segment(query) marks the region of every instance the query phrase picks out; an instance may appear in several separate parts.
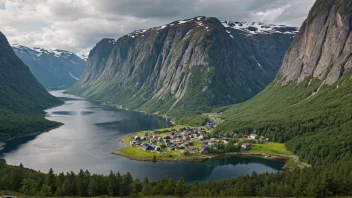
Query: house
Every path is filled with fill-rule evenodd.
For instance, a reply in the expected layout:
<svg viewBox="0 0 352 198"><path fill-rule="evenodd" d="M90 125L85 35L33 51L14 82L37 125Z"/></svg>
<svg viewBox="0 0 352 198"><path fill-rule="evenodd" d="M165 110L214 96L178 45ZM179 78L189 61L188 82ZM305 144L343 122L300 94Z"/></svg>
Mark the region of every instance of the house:
<svg viewBox="0 0 352 198"><path fill-rule="evenodd" d="M146 137L141 137L140 139L141 141L145 141L146 139Z"/></svg>
<svg viewBox="0 0 352 198"><path fill-rule="evenodd" d="M250 137L250 139L256 139L257 137L257 135L255 134L251 134Z"/></svg>
<svg viewBox="0 0 352 198"><path fill-rule="evenodd" d="M250 149L252 145L248 143L244 143L240 146L245 149Z"/></svg>
<svg viewBox="0 0 352 198"><path fill-rule="evenodd" d="M198 138L199 140L203 140L204 138L203 134L202 136L201 134Z"/></svg>
<svg viewBox="0 0 352 198"><path fill-rule="evenodd" d="M187 151L183 151L182 154L185 155L189 155L189 152Z"/></svg>
<svg viewBox="0 0 352 198"><path fill-rule="evenodd" d="M245 138L248 138L248 135L247 134L243 134L244 139Z"/></svg>
<svg viewBox="0 0 352 198"><path fill-rule="evenodd" d="M232 132L232 136L235 137L239 136L238 135L236 132Z"/></svg>
<svg viewBox="0 0 352 198"><path fill-rule="evenodd" d="M153 150L153 147L149 144L147 143L143 145L142 150L146 151L150 150Z"/></svg>
<svg viewBox="0 0 352 198"><path fill-rule="evenodd" d="M141 141L140 140L136 140L135 143L135 145L139 146L141 143Z"/></svg>
<svg viewBox="0 0 352 198"><path fill-rule="evenodd" d="M207 154L209 152L207 150L201 149L200 153L203 154Z"/></svg>
<svg viewBox="0 0 352 198"><path fill-rule="evenodd" d="M130 146L134 146L136 142L134 141L130 141Z"/></svg>
<svg viewBox="0 0 352 198"><path fill-rule="evenodd" d="M156 146L155 149L155 151L161 151L161 147L160 146Z"/></svg>
<svg viewBox="0 0 352 198"><path fill-rule="evenodd" d="M173 144L169 142L165 144L167 145L166 146L170 148L171 146L172 148Z"/></svg>
<svg viewBox="0 0 352 198"><path fill-rule="evenodd" d="M224 144L228 144L229 142L229 140L223 140Z"/></svg>
<svg viewBox="0 0 352 198"><path fill-rule="evenodd" d="M264 138L264 141L269 142L267 141L271 141L271 138Z"/></svg>
<svg viewBox="0 0 352 198"><path fill-rule="evenodd" d="M135 136L134 139L136 140L140 140L142 139L138 136Z"/></svg>

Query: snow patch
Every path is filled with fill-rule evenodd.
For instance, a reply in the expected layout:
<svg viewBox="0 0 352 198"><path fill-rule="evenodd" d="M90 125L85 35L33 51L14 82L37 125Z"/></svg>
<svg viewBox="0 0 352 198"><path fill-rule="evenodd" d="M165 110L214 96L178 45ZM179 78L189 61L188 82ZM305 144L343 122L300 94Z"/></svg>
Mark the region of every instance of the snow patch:
<svg viewBox="0 0 352 198"><path fill-rule="evenodd" d="M79 79L79 78L75 76L70 72L69 75L74 79L78 81Z"/></svg>
<svg viewBox="0 0 352 198"><path fill-rule="evenodd" d="M297 34L299 29L296 27L290 27L282 25L274 25L272 24L268 25L263 24L265 23L260 23L252 22L254 23L239 22L225 21L221 21L222 25L226 28L230 28L242 31L247 34L253 34L251 35L260 34L269 34L273 33L290 34Z"/></svg>

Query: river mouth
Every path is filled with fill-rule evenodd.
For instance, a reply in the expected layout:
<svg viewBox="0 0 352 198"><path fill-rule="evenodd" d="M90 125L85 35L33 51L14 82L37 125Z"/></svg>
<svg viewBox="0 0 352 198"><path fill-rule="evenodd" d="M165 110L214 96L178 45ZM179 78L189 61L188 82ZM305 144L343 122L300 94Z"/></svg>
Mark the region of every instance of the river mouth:
<svg viewBox="0 0 352 198"><path fill-rule="evenodd" d="M127 135L142 130L150 130L160 128L165 128L171 126L170 120L165 118L153 115L137 112L115 109L117 108L93 104L81 98L63 93L63 91L50 91L51 94L58 97L65 98L65 104L51 109L47 109L47 119L63 123L64 125L60 127L38 135L14 139L7 142L3 150L0 151L0 157L5 158L8 164L17 165L21 163L26 167L43 172L47 172L52 167L56 173L73 171L77 173L80 169L88 170L92 173L103 174L108 174L111 170L115 172L125 173L130 172L134 178L142 179L147 176L150 180L166 178L178 179L183 176L186 182L200 181L201 182L234 177L245 174L250 174L254 171L259 173L280 171L286 162L279 160L274 160L250 157L236 156L228 157L206 161L201 163L197 162L160 162L154 163L131 160L121 156L112 155L110 152L116 150L126 145L118 140Z"/></svg>

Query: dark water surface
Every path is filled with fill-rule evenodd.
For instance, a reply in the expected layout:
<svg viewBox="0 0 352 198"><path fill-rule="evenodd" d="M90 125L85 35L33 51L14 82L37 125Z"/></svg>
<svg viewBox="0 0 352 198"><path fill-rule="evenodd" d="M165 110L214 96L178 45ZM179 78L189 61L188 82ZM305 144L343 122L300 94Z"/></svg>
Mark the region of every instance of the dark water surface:
<svg viewBox="0 0 352 198"><path fill-rule="evenodd" d="M77 172L81 169L87 169L92 173L107 174L112 170L116 172L125 173L130 172L133 177L142 179L147 176L151 181L162 178L172 178L177 179L182 176L187 182L200 181L216 180L224 178L235 177L244 174L249 174L255 171L258 173L279 171L284 164L284 161L271 160L248 157L237 157L239 156L213 160L201 163L191 162L158 162L158 163L134 161L123 157L109 154L110 152L124 146L117 140L127 134L142 130L146 130L160 128L164 128L170 126L169 120L161 117L136 112L114 109L116 108L96 105L74 96L65 94L60 91L52 91L51 94L60 97L65 97L65 104L55 108L47 110L48 115L47 119L65 123L62 127L34 136L21 138L8 141L5 147L0 153L0 157L4 157L9 165L18 165L21 163L26 167L46 172L52 167L55 172L68 171L72 171Z"/></svg>

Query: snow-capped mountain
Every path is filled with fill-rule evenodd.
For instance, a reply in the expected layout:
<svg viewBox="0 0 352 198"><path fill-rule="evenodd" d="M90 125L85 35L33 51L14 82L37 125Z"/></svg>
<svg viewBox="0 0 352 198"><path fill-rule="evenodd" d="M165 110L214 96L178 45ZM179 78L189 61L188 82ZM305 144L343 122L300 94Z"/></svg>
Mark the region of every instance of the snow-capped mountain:
<svg viewBox="0 0 352 198"><path fill-rule="evenodd" d="M264 34L270 34L274 33L285 34L290 34L294 35L298 33L299 29L298 27L293 27L282 25L266 24L259 22L252 22L252 23L232 21L221 21L221 23L226 29L228 28L238 30L247 35ZM175 21L165 25L152 28L148 29L139 29L126 35L132 38L135 38L139 36L144 37L148 33L152 31L156 31L156 33L166 28L169 28L176 25L187 24L191 25L195 25L195 29L196 28L204 27L209 32L209 25L205 22L212 17L199 16L194 18L182 20Z"/></svg>
<svg viewBox="0 0 352 198"><path fill-rule="evenodd" d="M73 85L79 78L83 70L85 64L85 60L77 55L71 52L57 49L51 50L35 47L33 48L15 44L12 47L17 56L26 64L34 75L44 86L48 88L59 87L67 87Z"/></svg>
<svg viewBox="0 0 352 198"><path fill-rule="evenodd" d="M230 28L242 31L247 34L269 34L273 33L292 34L297 34L299 30L299 28L295 27L291 27L283 25L272 25L274 24L267 25L263 23L254 22L252 23L240 22L226 21L222 21L223 26L227 28Z"/></svg>

